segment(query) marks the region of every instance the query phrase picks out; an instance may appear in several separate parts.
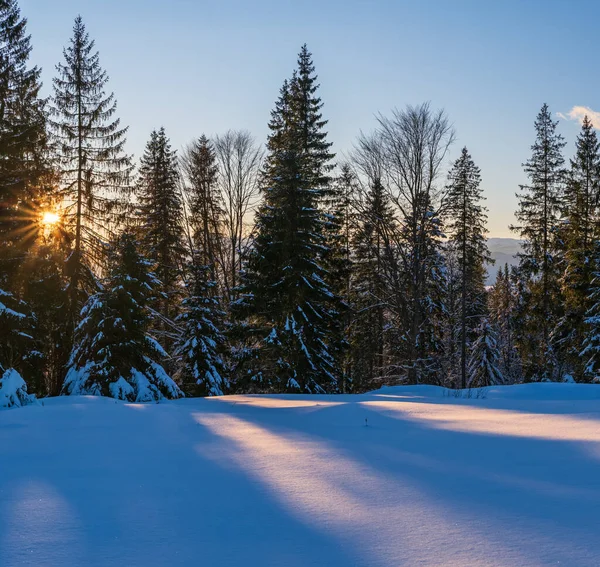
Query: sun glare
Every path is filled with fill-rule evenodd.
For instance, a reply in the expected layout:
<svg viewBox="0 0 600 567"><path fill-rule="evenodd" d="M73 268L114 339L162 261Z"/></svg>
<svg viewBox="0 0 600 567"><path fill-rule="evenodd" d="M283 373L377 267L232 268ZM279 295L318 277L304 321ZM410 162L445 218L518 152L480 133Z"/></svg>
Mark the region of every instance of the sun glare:
<svg viewBox="0 0 600 567"><path fill-rule="evenodd" d="M56 224L59 220L59 215L54 212L48 211L43 213L42 218L42 224L49 226Z"/></svg>

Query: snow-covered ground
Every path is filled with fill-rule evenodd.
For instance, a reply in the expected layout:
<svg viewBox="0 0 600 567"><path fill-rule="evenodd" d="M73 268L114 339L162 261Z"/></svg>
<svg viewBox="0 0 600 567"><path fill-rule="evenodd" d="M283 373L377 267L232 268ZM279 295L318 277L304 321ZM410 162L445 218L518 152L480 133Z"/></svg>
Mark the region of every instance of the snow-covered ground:
<svg viewBox="0 0 600 567"><path fill-rule="evenodd" d="M448 397L435 387L390 388L362 396L241 396L140 405L106 399L76 397L45 400L43 405L0 411L0 565L46 566L234 566L238 567L349 566L591 566L600 566L600 386L530 385L490 389L485 399Z"/></svg>

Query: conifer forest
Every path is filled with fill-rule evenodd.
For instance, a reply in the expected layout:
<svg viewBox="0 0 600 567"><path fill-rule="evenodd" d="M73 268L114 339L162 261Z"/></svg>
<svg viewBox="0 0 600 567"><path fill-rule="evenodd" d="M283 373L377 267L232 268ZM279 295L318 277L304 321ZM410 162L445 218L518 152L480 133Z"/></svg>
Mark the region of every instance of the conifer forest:
<svg viewBox="0 0 600 567"><path fill-rule="evenodd" d="M426 102L378 113L376 128L359 134L350 151L340 154L328 139L327 102L320 97L319 55L303 44L273 98L267 141L241 129L208 136L201 132L183 148L174 148L159 116L141 157L126 153L128 126L120 121L118 100L102 62L102 53L81 17L77 17L54 72L51 97L41 97L41 69L29 62L33 43L17 0L1 0L0 17L0 405L24 405L34 397L89 394L136 402L227 394L313 394L364 393L387 385L426 384L455 389L533 382L600 382L600 141L590 119L584 119L573 156L568 154L554 112L541 100L538 116L531 116L529 155L521 156L525 185L504 189L519 196L512 231L521 244L517 266L499 266L494 284L485 285L492 260L487 241L486 177L472 157L471 148L457 145L454 123L444 110Z"/></svg>

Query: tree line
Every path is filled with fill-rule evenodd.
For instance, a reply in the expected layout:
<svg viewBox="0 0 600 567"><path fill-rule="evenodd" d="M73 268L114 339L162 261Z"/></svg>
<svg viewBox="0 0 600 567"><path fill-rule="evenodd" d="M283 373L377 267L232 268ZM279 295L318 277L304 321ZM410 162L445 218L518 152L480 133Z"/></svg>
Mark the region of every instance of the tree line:
<svg viewBox="0 0 600 567"><path fill-rule="evenodd" d="M546 104L537 116L531 156L523 165L529 184L521 186L514 230L523 243L517 268L502 267L492 288L484 285L490 263L481 172L466 147L453 159L455 132L445 112L426 103L378 115L375 129L358 137L350 153L338 161L328 137L312 54L303 45L291 76L284 81L272 111L265 149L248 131L230 131L210 138L200 134L178 154L163 127L152 131L138 165L126 151L127 127L122 125L97 49L80 16L57 67L50 98L41 98L40 69L30 65L31 40L16 0L0 0L0 365L3 388L18 384L12 401L34 395L93 394L140 401L241 392L337 393L366 391L384 384L423 383L459 388L544 380L599 381L600 321L600 145L591 122L586 118L569 164L563 155L564 141Z"/></svg>

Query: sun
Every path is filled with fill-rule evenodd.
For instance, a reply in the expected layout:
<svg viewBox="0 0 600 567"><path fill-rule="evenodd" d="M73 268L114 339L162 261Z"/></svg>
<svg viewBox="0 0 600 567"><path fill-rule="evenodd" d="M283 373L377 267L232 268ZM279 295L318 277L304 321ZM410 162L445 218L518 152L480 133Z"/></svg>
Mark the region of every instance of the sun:
<svg viewBox="0 0 600 567"><path fill-rule="evenodd" d="M41 220L42 224L47 225L45 226L50 226L54 225L59 222L60 218L58 214L54 212L50 211L47 211L43 213Z"/></svg>

